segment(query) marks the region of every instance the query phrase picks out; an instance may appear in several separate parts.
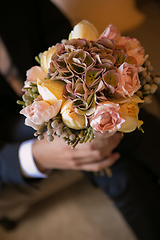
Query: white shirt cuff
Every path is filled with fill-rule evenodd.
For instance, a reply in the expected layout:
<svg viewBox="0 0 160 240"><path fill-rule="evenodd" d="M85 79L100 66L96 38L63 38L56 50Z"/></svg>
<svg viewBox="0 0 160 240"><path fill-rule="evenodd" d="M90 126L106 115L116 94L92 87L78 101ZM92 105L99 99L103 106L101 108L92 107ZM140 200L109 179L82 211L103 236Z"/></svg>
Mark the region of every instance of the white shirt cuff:
<svg viewBox="0 0 160 240"><path fill-rule="evenodd" d="M33 139L31 140L25 141L20 145L19 152L19 160L21 169L23 176L30 178L47 178L47 175L39 171L34 161L32 154L32 146L35 140Z"/></svg>

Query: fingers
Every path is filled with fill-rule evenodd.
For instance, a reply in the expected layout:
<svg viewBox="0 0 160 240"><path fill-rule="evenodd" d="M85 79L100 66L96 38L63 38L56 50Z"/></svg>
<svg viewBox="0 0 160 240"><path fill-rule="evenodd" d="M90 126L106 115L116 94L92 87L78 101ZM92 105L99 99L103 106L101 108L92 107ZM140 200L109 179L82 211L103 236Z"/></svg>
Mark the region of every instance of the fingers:
<svg viewBox="0 0 160 240"><path fill-rule="evenodd" d="M40 141L35 141L32 148L33 155L35 162L46 169L71 169L75 170L94 171L99 171L106 168L110 166L121 156L117 153L111 154L111 153L115 147L115 145L121 141L122 137L119 132L110 138L103 139L103 141L99 138L99 146L95 145L95 151L90 143L80 144L74 149L72 149L63 142L56 138L53 143L49 143L46 141L41 144Z"/></svg>
<svg viewBox="0 0 160 240"><path fill-rule="evenodd" d="M76 168L77 170L92 171L99 171L111 166L120 158L120 154L118 153L114 153L112 154L107 158L103 160L97 162L84 164L78 166L77 164Z"/></svg>
<svg viewBox="0 0 160 240"><path fill-rule="evenodd" d="M99 161L103 159L106 155L102 152L104 151L94 150L86 150L82 151L77 151L72 154L72 158L75 159L73 160L80 164L91 162Z"/></svg>
<svg viewBox="0 0 160 240"><path fill-rule="evenodd" d="M106 149L106 153L107 155L111 153L119 144L121 141L123 137L123 135L122 134L117 132L118 133L116 133L112 136L107 138L99 139L95 139L92 144L92 142L91 141L93 151L95 149L99 149L103 148Z"/></svg>

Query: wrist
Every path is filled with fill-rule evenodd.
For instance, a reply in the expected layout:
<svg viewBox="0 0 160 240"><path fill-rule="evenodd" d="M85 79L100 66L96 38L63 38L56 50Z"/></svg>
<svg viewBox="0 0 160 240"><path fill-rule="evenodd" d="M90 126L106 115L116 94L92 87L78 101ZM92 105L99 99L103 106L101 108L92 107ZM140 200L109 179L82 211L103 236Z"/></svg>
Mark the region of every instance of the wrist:
<svg viewBox="0 0 160 240"><path fill-rule="evenodd" d="M18 154L19 158L19 161L21 172L24 177L31 178L45 178L47 177L46 173L43 173L44 168L43 170L40 166L39 169L38 169L35 163L35 161L33 157L32 148L35 141L36 140L32 139L22 142L19 148ZM42 172L39 170L40 168L42 171Z"/></svg>
<svg viewBox="0 0 160 240"><path fill-rule="evenodd" d="M44 173L49 170L48 169L48 168L45 167L41 161L42 156L40 152L39 151L40 148L39 147L38 140L36 140L33 144L32 149L32 153L35 164L37 168L40 172Z"/></svg>
<svg viewBox="0 0 160 240"><path fill-rule="evenodd" d="M34 158L34 161L38 170L43 173L46 173L44 172L48 171L48 169L44 167Z"/></svg>

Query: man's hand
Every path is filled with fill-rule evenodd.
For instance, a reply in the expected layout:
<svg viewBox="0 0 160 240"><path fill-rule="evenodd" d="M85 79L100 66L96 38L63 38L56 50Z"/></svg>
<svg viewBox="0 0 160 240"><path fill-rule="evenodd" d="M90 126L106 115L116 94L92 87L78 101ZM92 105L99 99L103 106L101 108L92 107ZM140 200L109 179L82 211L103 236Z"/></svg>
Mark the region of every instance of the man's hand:
<svg viewBox="0 0 160 240"><path fill-rule="evenodd" d="M118 160L120 156L119 153L111 153L117 147L120 142L122 138L122 133L115 133L114 135L108 138L100 138L100 139L96 137L91 143L78 144L75 149L71 149L71 147L67 146L65 142L63 142L61 138L55 137L54 142L49 142L45 139L41 141L37 140L34 142L32 150L34 159L38 169L42 172L49 169L70 169L74 170L95 171L99 171L106 168L111 166L114 162Z"/></svg>

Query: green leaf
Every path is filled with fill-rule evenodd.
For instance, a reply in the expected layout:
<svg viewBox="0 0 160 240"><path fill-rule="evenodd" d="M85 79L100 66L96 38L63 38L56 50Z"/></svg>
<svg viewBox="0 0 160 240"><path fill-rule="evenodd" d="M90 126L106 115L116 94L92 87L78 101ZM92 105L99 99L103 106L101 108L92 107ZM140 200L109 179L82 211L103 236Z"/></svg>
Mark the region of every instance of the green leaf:
<svg viewBox="0 0 160 240"><path fill-rule="evenodd" d="M37 56L36 55L35 59L40 66L41 63L40 58Z"/></svg>

